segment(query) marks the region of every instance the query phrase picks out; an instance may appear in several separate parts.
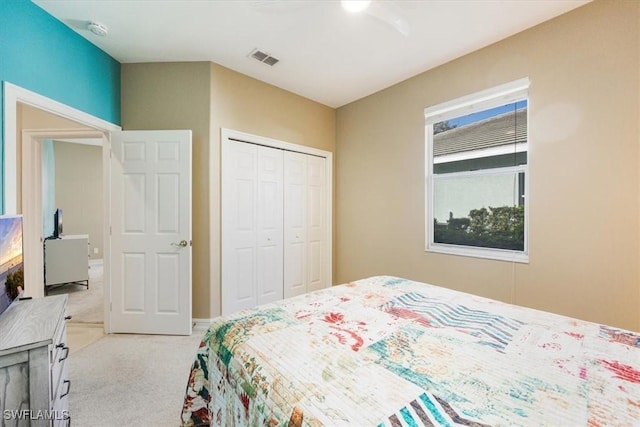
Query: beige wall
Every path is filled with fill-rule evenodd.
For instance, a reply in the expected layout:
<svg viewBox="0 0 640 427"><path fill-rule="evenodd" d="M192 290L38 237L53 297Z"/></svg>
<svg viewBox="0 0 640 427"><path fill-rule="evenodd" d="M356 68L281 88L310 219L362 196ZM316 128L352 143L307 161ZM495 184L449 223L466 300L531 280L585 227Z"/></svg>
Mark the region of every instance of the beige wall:
<svg viewBox="0 0 640 427"><path fill-rule="evenodd" d="M192 130L193 181L192 189L193 281L193 318L209 318L209 300L211 295L209 283L209 228L208 167L210 128L210 64L203 62L192 63L159 63L121 64L121 113L123 130L151 130L188 129Z"/></svg>
<svg viewBox="0 0 640 427"><path fill-rule="evenodd" d="M223 127L335 152L335 110L248 77L212 63L151 63L122 65L122 129L192 129L193 135L193 318L210 318L220 314L220 129Z"/></svg>
<svg viewBox="0 0 640 427"><path fill-rule="evenodd" d="M104 209L102 165L102 146L98 146L66 142L54 141L55 177L55 206L63 209L64 225L64 235L87 234L89 237L90 249L89 253L91 258L99 259L103 258ZM98 248L98 253L94 253L94 248Z"/></svg>
<svg viewBox="0 0 640 427"><path fill-rule="evenodd" d="M640 330L639 223L640 219L639 144L639 2L597 1L555 19L339 109L337 113L336 278L339 283L382 273L407 277L523 305L629 329ZM424 108L522 77L530 77L530 193L527 198L530 208L530 263L517 264L424 252Z"/></svg>
<svg viewBox="0 0 640 427"><path fill-rule="evenodd" d="M80 124L74 121L66 119L35 107L19 103L17 107L18 117L19 122L18 130L27 129L33 130L36 129L61 129L65 130L90 129L89 127Z"/></svg>
<svg viewBox="0 0 640 427"><path fill-rule="evenodd" d="M22 131L27 130L50 130L54 132L62 130L86 130L90 128L73 121L65 119L40 109L24 104L18 103L16 108L17 118L17 123L16 160L17 188L22 189ZM22 199L21 191L17 191L17 200L16 202L21 213Z"/></svg>

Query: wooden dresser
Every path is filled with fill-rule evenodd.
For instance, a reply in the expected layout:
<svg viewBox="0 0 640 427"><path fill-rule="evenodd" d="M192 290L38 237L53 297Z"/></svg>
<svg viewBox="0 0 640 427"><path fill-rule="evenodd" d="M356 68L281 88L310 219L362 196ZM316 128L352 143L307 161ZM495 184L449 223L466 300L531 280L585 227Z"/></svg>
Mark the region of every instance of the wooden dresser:
<svg viewBox="0 0 640 427"><path fill-rule="evenodd" d="M68 379L66 360L69 354L66 337L66 315L67 295L59 295L16 302L0 316L0 418L0 425L13 426L65 426L70 425L68 398L71 383Z"/></svg>

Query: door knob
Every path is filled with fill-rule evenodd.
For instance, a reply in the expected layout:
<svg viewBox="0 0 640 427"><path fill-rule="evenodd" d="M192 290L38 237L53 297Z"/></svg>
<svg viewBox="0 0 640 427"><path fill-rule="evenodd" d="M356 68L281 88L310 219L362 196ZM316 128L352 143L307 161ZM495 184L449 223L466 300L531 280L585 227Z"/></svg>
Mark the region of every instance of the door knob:
<svg viewBox="0 0 640 427"><path fill-rule="evenodd" d="M180 242L176 243L171 243L171 245L182 247L186 247L188 244L186 240L181 240Z"/></svg>

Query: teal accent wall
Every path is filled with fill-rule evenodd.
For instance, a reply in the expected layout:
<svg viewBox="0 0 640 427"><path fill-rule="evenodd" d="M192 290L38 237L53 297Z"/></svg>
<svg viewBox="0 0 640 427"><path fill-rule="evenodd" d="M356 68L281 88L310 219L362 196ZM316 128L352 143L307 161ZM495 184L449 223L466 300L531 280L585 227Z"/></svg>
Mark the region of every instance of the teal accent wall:
<svg viewBox="0 0 640 427"><path fill-rule="evenodd" d="M120 63L82 37L29 0L0 0L0 83L8 82L52 99L112 123L119 125L121 120L120 101ZM4 212L4 91L2 87L0 101L0 115L1 119L0 146L2 154L0 181L0 212Z"/></svg>

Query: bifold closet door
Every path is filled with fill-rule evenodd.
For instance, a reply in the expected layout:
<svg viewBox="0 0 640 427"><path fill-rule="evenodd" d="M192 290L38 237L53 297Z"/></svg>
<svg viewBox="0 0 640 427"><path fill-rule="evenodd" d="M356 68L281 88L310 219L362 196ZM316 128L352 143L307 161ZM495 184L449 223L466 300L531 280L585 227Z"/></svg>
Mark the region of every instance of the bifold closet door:
<svg viewBox="0 0 640 427"><path fill-rule="evenodd" d="M307 237L308 241L307 246L308 250L307 257L307 276L308 280L307 291L313 291L328 287L330 278L326 277L326 267L330 261L326 259L327 252L326 247L328 243L326 239L327 232L326 167L326 158L314 156L307 156Z"/></svg>
<svg viewBox="0 0 640 427"><path fill-rule="evenodd" d="M257 145L225 140L223 144L222 183L222 315L243 309L282 299L283 295L283 156L282 150Z"/></svg>
<svg viewBox="0 0 640 427"><path fill-rule="evenodd" d="M325 237L327 224L326 213L326 158L286 151L284 157L284 297L296 296L310 291L320 289L328 286L328 279L326 275L325 245L327 244Z"/></svg>

